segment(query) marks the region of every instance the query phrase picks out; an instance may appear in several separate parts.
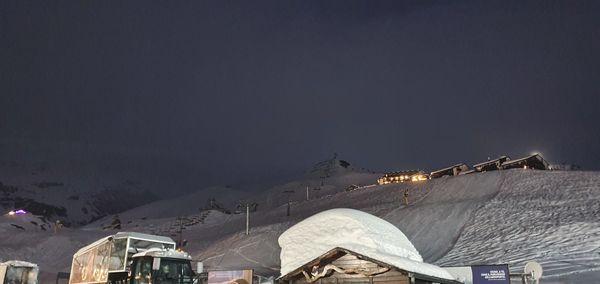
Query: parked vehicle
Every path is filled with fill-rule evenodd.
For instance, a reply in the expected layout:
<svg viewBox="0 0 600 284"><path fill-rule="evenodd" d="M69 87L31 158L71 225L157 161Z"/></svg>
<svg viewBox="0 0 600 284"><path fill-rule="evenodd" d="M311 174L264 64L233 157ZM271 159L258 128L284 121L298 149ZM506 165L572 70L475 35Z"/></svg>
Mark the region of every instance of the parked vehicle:
<svg viewBox="0 0 600 284"><path fill-rule="evenodd" d="M194 280L194 273L191 266L191 256L187 253L175 250L175 242L169 237L160 236L131 232L121 232L105 237L81 249L74 254L69 279L70 284L84 283L89 284L93 283L130 284L176 284L191 284Z"/></svg>
<svg viewBox="0 0 600 284"><path fill-rule="evenodd" d="M0 284L38 284L38 277L39 269L37 265L33 263L22 261L15 260L11 260L0 264Z"/></svg>

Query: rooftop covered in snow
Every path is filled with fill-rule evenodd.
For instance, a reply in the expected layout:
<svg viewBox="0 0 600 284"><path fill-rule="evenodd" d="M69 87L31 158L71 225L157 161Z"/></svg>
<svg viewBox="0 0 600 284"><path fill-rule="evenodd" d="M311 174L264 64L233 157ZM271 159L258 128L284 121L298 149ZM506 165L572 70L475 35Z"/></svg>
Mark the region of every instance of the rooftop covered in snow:
<svg viewBox="0 0 600 284"><path fill-rule="evenodd" d="M501 165L502 169L519 168L523 168L523 167L527 168L544 170L548 170L550 167L549 163L539 154L534 154L529 156L513 160L507 161Z"/></svg>
<svg viewBox="0 0 600 284"><path fill-rule="evenodd" d="M133 232L120 232L100 239L78 250L75 254L81 254L86 252L93 248L94 248L109 241L120 239L132 239L139 240L147 242L146 247L149 244L153 244L155 243L169 245L173 248L175 248L175 242L171 238L163 236L153 235L143 233ZM134 247L134 244L128 244L132 247Z"/></svg>
<svg viewBox="0 0 600 284"><path fill-rule="evenodd" d="M395 226L384 220L364 212L352 209L331 209L314 215L298 223L287 230L280 236L278 241L281 248L281 277L286 277L300 274L305 266L310 265L323 256L330 255L334 252L341 251L369 259L375 262L400 270L444 280L453 281L454 279L451 274L442 268L431 264L424 263L422 257L405 235Z"/></svg>

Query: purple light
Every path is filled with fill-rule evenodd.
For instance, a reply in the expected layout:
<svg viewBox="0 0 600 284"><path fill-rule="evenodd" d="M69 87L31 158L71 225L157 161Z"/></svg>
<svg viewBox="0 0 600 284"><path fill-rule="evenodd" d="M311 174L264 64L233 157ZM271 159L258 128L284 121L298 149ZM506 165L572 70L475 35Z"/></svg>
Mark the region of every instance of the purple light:
<svg viewBox="0 0 600 284"><path fill-rule="evenodd" d="M17 211L16 209L15 214L20 215L26 214L28 213L24 210L20 209L18 210Z"/></svg>

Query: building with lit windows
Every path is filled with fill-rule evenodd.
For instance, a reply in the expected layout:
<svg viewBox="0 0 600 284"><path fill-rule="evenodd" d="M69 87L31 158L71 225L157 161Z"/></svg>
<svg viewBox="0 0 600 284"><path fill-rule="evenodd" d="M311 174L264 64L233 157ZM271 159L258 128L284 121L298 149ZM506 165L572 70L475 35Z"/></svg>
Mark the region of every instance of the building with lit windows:
<svg viewBox="0 0 600 284"><path fill-rule="evenodd" d="M382 177L377 180L378 184L381 185L395 183L410 182L414 182L428 180L429 176L424 172L420 170L411 170L407 171L404 171L385 173Z"/></svg>

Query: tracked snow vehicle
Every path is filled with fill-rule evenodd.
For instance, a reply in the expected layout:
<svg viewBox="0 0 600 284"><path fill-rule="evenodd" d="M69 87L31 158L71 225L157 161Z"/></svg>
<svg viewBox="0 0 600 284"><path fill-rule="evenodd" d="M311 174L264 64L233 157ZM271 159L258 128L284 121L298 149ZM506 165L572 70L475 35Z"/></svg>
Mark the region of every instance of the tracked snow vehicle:
<svg viewBox="0 0 600 284"><path fill-rule="evenodd" d="M82 248L74 254L69 279L70 284L86 283L143 284L168 284L172 283L183 284L193 284L194 273L191 266L191 258L189 254L175 250L175 242L169 237L160 236L131 232L120 232L114 235L108 236Z"/></svg>

